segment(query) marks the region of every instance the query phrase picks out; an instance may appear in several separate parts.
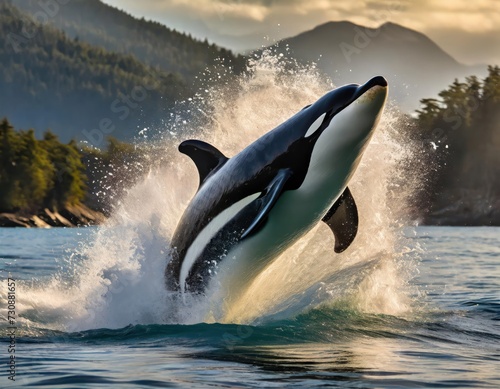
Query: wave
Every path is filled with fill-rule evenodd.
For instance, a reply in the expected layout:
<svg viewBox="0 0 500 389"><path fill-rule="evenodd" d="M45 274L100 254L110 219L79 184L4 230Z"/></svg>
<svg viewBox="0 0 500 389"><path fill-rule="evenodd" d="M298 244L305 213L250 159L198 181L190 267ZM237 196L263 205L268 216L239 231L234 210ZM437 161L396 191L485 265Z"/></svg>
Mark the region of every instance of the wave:
<svg viewBox="0 0 500 389"><path fill-rule="evenodd" d="M252 350L259 346L314 344L347 344L364 339L395 339L430 345L442 344L463 345L468 347L472 344L483 342L487 343L500 341L500 336L484 328L479 328L475 315L469 315L463 311L446 311L420 313L406 318L381 314L371 314L351 309L348 304L335 304L325 303L321 306L307 311L291 318L250 325L213 323L181 324L164 324L130 325L117 329L102 328L69 333L45 328L35 328L31 326L22 326L18 331L19 343L72 343L130 345L141 343L150 346L164 346L171 344L178 346L200 347L229 350L240 348L248 348ZM6 337L8 329L0 325L0 338Z"/></svg>

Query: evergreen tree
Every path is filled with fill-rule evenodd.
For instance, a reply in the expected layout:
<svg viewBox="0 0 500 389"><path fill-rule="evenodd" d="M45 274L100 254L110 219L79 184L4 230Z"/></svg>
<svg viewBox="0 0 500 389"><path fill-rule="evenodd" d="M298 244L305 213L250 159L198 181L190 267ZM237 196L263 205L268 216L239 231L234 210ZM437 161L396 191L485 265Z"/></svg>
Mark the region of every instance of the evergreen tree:
<svg viewBox="0 0 500 389"><path fill-rule="evenodd" d="M38 210L44 203L45 198L49 190L53 185L53 179L55 170L50 160L48 152L44 149L36 139L33 130L19 132L20 143L21 145L16 160L16 169L15 176L11 178L16 182L17 195L14 207L23 210Z"/></svg>
<svg viewBox="0 0 500 389"><path fill-rule="evenodd" d="M54 183L45 200L46 205L52 208L62 208L68 204L78 204L84 199L86 187L85 184L86 178L84 172L85 168L82 162L80 153L74 141L72 141L68 144L61 143L56 136L51 131L47 131L41 144L48 154L54 170Z"/></svg>
<svg viewBox="0 0 500 389"><path fill-rule="evenodd" d="M19 148L18 139L14 129L5 117L0 124L0 205L0 211L6 211L11 210L16 197L16 188L14 179L16 172L16 155Z"/></svg>

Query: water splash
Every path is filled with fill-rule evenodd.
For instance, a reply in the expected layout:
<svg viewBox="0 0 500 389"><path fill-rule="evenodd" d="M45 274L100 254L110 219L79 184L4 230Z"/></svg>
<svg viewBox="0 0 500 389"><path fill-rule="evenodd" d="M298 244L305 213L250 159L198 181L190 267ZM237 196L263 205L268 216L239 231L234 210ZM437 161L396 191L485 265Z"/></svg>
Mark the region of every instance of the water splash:
<svg viewBox="0 0 500 389"><path fill-rule="evenodd" d="M230 305L224 304L224 296L214 295L209 301L186 298L182 303L165 291L163 275L168 255L168 242L183 211L194 194L198 183L194 164L175 150L179 142L194 136L215 145L228 156L232 156L256 139L332 88L332 84L321 76L314 67L291 66L269 52L251 62L248 73L231 83L204 90L180 106L177 117L191 117L190 121L176 119L156 145L162 149L168 161L151 170L139 184L129 189L119 201L108 223L96 232L92 240L79 248L78 254L86 260L69 262L70 271L59 275L43 285L22 285L20 312L25 323L40 327L72 331L102 327L119 328L130 324L218 322L253 323L289 317L321 305L341 305L364 312L403 315L411 311L412 307L408 282L415 269L415 249L409 248L400 231L405 222L402 213L418 179L409 180L402 175L415 156L394 111L387 109L350 186L359 208L360 224L358 235L353 245L341 255L333 253L333 238L329 229L320 224L273 262L253 283L240 300ZM205 76L217 78L221 75L214 71ZM367 80L352 80L361 83Z"/></svg>

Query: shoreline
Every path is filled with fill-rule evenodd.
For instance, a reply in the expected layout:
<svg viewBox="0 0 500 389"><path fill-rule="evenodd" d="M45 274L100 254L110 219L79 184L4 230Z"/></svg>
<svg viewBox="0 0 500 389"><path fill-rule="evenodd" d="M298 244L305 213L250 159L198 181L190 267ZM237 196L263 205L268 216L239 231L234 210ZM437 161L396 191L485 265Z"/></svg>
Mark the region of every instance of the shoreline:
<svg viewBox="0 0 500 389"><path fill-rule="evenodd" d="M52 211L46 208L43 210L33 214L23 213L0 213L0 228L74 228L92 226L97 226L103 224L108 218L101 212L93 210L83 205L69 206L59 211ZM408 224L420 227L500 227L500 218L488 216L476 216L472 217L469 215L435 217L435 215L430 215L414 220Z"/></svg>
<svg viewBox="0 0 500 389"><path fill-rule="evenodd" d="M70 228L99 225L105 222L108 218L102 213L91 209L83 205L67 205L64 209L58 210L51 210L47 208L35 213L0 213L0 227L13 228L17 227L24 228L42 228L63 227Z"/></svg>

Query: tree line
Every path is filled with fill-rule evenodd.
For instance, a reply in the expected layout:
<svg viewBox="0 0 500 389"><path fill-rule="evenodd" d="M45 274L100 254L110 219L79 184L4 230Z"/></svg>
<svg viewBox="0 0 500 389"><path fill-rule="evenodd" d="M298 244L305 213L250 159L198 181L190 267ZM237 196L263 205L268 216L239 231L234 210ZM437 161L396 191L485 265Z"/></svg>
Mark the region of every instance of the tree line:
<svg viewBox="0 0 500 389"><path fill-rule="evenodd" d="M84 204L96 210L109 211L110 207L109 199L121 194L122 190L132 185L143 170L149 167L145 148L119 141L111 136L107 140L107 148L100 149L78 144L74 141L63 143L50 130L45 132L41 139L37 139L33 130L16 130L5 117L0 123L0 212L36 213L46 208L53 210L62 210L68 205L77 205Z"/></svg>
<svg viewBox="0 0 500 389"><path fill-rule="evenodd" d="M55 135L47 130L42 140L37 140L33 130L23 131L15 131L7 119L3 119L0 124L0 211L20 211L31 212L46 207L53 209L62 208L67 204L78 204L85 198L86 180L84 172L85 168L82 162L80 152L73 140L67 144L61 143Z"/></svg>
<svg viewBox="0 0 500 389"><path fill-rule="evenodd" d="M456 79L447 89L439 93L437 98L421 99L421 108L417 112L415 136L425 147L430 158L429 169L433 166L435 171L431 176L422 196L423 203L428 204L430 213L446 210L481 220L498 220L494 223L500 223L500 66L488 66L488 76L482 80L475 76L467 77L463 82Z"/></svg>

